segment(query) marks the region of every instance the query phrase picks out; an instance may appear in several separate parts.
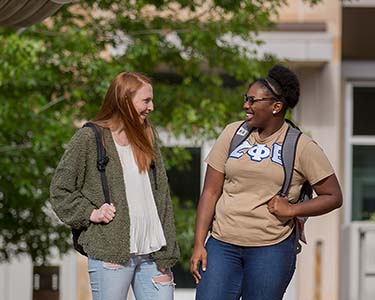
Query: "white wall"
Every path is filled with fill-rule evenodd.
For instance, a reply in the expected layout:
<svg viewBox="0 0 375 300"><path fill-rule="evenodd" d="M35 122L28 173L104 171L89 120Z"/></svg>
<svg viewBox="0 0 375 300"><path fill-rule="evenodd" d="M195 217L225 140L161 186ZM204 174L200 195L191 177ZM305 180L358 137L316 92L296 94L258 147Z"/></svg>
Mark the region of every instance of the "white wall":
<svg viewBox="0 0 375 300"><path fill-rule="evenodd" d="M22 257L24 258L14 259L9 263L4 263L0 264L0 300L27 300L32 299L32 277L33 267L31 261L28 257Z"/></svg>
<svg viewBox="0 0 375 300"><path fill-rule="evenodd" d="M0 264L0 300L31 300L33 292L33 265L31 259L25 255L21 257L12 259L9 263L4 263ZM74 300L76 297L76 254L72 251L67 255L65 255L61 260L58 256L50 261L52 266L60 266L60 300Z"/></svg>
<svg viewBox="0 0 375 300"><path fill-rule="evenodd" d="M342 127L341 108L344 104L340 97L340 66L331 63L319 68L301 69L298 73L301 83L301 98L297 112L297 119L303 130L307 131L318 143L324 150L340 179L342 172L340 165L340 161L344 147L344 142L340 139ZM337 210L326 215L310 218L306 225L306 232L308 240L308 245L304 247L298 258L297 274L298 278L298 299L311 300L316 298L316 293L320 293L320 299L327 299L332 300L339 299L339 255L340 251L339 244L341 215L341 211ZM318 261L317 252L320 248L321 252L320 263Z"/></svg>

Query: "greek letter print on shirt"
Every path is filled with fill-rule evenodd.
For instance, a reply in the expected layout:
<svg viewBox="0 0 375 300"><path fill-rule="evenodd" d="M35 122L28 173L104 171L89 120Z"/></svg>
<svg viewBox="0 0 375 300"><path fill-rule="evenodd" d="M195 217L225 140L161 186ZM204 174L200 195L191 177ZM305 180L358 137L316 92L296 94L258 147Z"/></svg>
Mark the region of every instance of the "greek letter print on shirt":
<svg viewBox="0 0 375 300"><path fill-rule="evenodd" d="M231 158L238 159L247 154L250 159L254 161L261 161L264 159L270 158L272 162L282 165L281 155L282 145L275 142L270 149L266 144L258 144L252 145L246 140L236 148L228 157Z"/></svg>
<svg viewBox="0 0 375 300"><path fill-rule="evenodd" d="M268 211L267 202L279 192L284 180L284 172L281 159L282 146L288 127L286 122L277 132L262 140L257 131L253 131L248 138L232 151L228 157L231 139L241 122L236 122L227 126L217 140L206 160L211 167L225 174L223 192L216 205L212 231L214 237L223 241L242 246L255 246L276 244L285 238L293 230L293 220L279 219ZM308 137L303 135L298 142L293 175L288 196L291 202L297 201L302 183L307 179L313 184L333 173L333 169L320 147Z"/></svg>

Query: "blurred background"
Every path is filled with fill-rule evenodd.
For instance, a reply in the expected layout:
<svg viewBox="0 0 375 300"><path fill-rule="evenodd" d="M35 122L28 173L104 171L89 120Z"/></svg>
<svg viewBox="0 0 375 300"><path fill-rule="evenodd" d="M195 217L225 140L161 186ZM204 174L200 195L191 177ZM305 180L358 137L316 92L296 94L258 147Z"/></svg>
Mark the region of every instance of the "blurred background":
<svg viewBox="0 0 375 300"><path fill-rule="evenodd" d="M204 159L218 134L227 123L244 118L242 110L242 95L251 81L266 74L267 69L277 62L282 62L296 71L300 79L302 92L300 102L289 116L324 149L339 177L344 193L344 206L331 214L309 219L306 228L308 242L298 256L297 270L285 296L284 300L375 300L375 19L375 0L264 0L250 1L202 0L82 1L60 0L0 0L0 300L91 300L87 271L87 259L72 250L70 230L59 222L51 210L49 202L49 185L51 177L68 141L80 125L94 116L112 79L121 71L139 71L153 78L155 111L151 114L151 121L159 130L175 208L177 232L183 258L174 269L176 284L175 300L194 299L194 283L188 269L192 247L196 207L202 185L205 168Z"/></svg>

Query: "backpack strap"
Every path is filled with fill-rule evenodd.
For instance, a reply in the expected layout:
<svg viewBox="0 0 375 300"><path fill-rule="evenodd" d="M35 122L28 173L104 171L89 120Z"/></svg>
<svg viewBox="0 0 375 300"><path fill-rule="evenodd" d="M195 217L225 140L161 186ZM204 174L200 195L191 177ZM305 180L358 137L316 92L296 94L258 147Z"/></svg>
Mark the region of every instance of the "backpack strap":
<svg viewBox="0 0 375 300"><path fill-rule="evenodd" d="M290 120L285 120L289 125L283 144L282 148L281 159L283 163L284 177L284 181L281 189L279 193L283 197L287 195L290 185L292 178L294 166L297 145L301 132L297 126L293 124ZM251 127L247 125L246 121L243 121L236 131L231 141L228 156L229 157L234 150L244 141L247 139L250 134L255 128Z"/></svg>
<svg viewBox="0 0 375 300"><path fill-rule="evenodd" d="M295 160L297 144L300 136L301 136L301 132L299 129L289 126L283 144L282 148L281 159L283 163L284 175L284 181L281 189L279 193L282 197L286 196L288 192L292 178Z"/></svg>
<svg viewBox="0 0 375 300"><path fill-rule="evenodd" d="M108 184L106 176L105 171L106 166L109 160L108 156L106 155L106 151L103 145L102 138L102 131L99 127L99 126L92 122L88 122L83 125L83 127L89 127L94 131L96 140L97 154L97 168L100 173L102 186L104 197L105 202L109 204L112 202L110 200Z"/></svg>
<svg viewBox="0 0 375 300"><path fill-rule="evenodd" d="M298 141L302 133L298 127L294 123L286 119L285 120L289 125L282 147L281 160L283 164L284 176L283 184L279 194L284 197L288 194L289 189L293 174L296 152ZM229 157L234 150L245 140L246 140L254 128L248 127L245 120L237 130L231 141L228 156ZM296 253L298 254L301 250L301 245L298 240L301 240L306 243L305 237L303 233L303 226L307 219L308 218L301 218L297 217L295 220L296 224L296 232L297 236L296 243ZM300 201L308 200L312 198L312 188L308 181L305 181L301 189L301 192L299 197Z"/></svg>
<svg viewBox="0 0 375 300"><path fill-rule="evenodd" d="M245 120L237 129L231 141L229 150L228 154L228 158L232 152L244 141L247 139L250 134L254 129L253 127L249 127L246 122Z"/></svg>

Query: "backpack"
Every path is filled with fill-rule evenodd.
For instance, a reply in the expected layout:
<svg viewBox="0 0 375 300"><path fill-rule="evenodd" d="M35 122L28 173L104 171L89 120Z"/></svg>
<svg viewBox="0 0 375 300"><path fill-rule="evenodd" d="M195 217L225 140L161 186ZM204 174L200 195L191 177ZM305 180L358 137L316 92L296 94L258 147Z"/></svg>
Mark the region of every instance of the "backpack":
<svg viewBox="0 0 375 300"><path fill-rule="evenodd" d="M107 180L105 173L105 168L109 160L102 142L102 133L100 128L95 124L91 122L88 122L83 125L83 127L90 127L94 131L96 140L97 152L97 168L100 173L103 191L105 202L109 204L111 203L109 194L109 190ZM81 233L84 229L76 229L72 228L73 247L77 251L82 255L87 256L87 253L84 251L82 246L78 242L79 237Z"/></svg>
<svg viewBox="0 0 375 300"><path fill-rule="evenodd" d="M281 157L284 173L284 180L281 188L278 194L284 198L288 193L293 174L297 144L302 133L298 127L292 122L286 119L286 121L289 125L282 147ZM228 156L228 158L233 151L246 140L252 131L257 128L247 126L246 121L244 121L237 129L231 141ZM300 240L306 244L306 241L303 230L304 225L307 220L307 217L296 217L295 219L297 239L296 240L296 251L298 254L301 250ZM313 189L309 182L305 180L300 190L298 201L301 202L312 199L313 193Z"/></svg>

